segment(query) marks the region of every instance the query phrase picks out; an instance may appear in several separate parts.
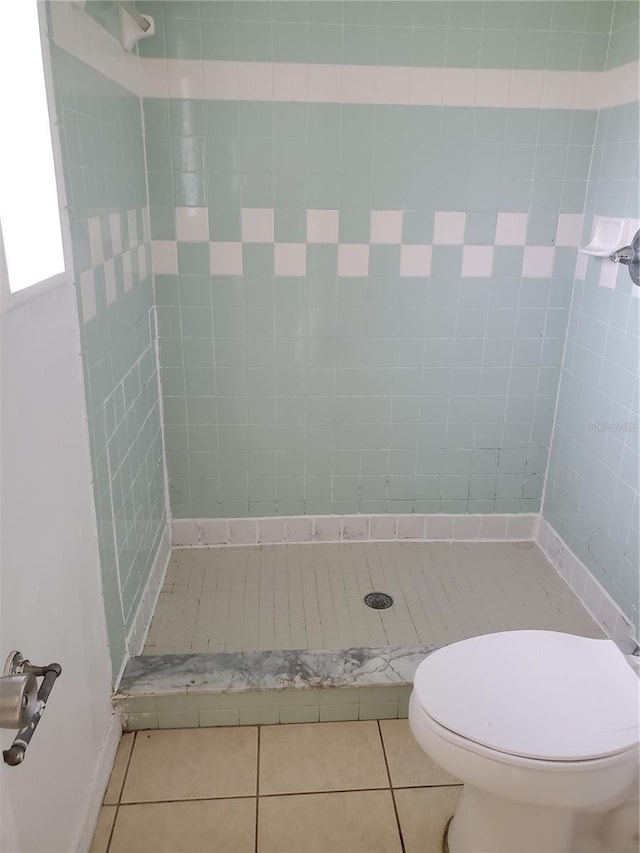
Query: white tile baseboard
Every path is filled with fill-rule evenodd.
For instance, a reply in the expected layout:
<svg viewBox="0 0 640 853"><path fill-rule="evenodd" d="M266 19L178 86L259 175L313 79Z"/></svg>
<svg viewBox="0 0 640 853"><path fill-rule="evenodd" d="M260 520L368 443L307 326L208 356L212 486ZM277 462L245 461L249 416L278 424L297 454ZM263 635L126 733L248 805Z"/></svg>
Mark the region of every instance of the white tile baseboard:
<svg viewBox="0 0 640 853"><path fill-rule="evenodd" d="M127 657L141 655L151 621L164 580L171 554L170 529L168 522L161 535L153 564L133 621L132 626L127 637Z"/></svg>
<svg viewBox="0 0 640 853"><path fill-rule="evenodd" d="M172 547L201 547L326 542L379 541L527 541L533 539L538 514L472 515L427 515L419 514L389 515L309 516L217 519L176 519L171 522Z"/></svg>
<svg viewBox="0 0 640 853"><path fill-rule="evenodd" d="M553 528L543 517L539 516L534 535L534 540L560 575L577 596L583 605L609 638L619 643L624 651L637 641L634 628L620 608L587 568L572 551Z"/></svg>

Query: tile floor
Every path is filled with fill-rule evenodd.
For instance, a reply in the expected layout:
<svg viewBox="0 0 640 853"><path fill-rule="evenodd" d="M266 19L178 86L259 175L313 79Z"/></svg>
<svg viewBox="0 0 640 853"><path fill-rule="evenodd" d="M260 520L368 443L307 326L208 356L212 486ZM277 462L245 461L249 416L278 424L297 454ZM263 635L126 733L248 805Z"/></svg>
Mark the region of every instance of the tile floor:
<svg viewBox="0 0 640 853"><path fill-rule="evenodd" d="M123 735L95 833L91 853L256 853L440 853L443 830L455 807L461 788L457 780L435 765L415 745L406 720L387 720L145 732Z"/></svg>
<svg viewBox="0 0 640 853"><path fill-rule="evenodd" d="M151 625L143 654L199 653L232 651L339 648L361 646L444 644L479 634L510 629L536 628L567 631L588 636L602 636L602 632L533 542L453 543L365 543L279 545L175 550ZM393 608L376 612L363 605L363 595L374 590L389 592L395 599Z"/></svg>

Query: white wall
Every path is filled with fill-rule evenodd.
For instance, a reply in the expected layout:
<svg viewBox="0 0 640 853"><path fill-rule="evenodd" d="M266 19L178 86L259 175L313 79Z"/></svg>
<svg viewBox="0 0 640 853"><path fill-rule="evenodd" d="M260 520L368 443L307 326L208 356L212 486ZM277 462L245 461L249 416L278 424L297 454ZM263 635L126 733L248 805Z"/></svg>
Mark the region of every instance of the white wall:
<svg viewBox="0 0 640 853"><path fill-rule="evenodd" d="M70 284L51 289L0 319L0 660L17 648L38 665L57 660L64 668L22 766L0 765L0 850L4 853L35 851L53 853L87 849L120 731L110 705L110 668L100 584L96 528L84 410L80 349L75 298ZM11 744L13 732L1 731L2 748Z"/></svg>

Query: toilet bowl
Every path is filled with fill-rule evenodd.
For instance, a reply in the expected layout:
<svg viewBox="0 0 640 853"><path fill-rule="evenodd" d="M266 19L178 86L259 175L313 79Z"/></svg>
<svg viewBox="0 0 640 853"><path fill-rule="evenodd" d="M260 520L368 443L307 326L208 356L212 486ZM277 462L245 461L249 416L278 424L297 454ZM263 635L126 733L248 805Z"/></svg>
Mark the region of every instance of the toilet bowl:
<svg viewBox="0 0 640 853"><path fill-rule="evenodd" d="M565 853L572 850L577 815L583 811L605 811L620 806L638 775L639 680L614 642L547 631L511 631L477 637L452 644L429 655L417 668L409 708L409 725L418 744L433 760L464 782L462 795L447 834L449 853Z"/></svg>

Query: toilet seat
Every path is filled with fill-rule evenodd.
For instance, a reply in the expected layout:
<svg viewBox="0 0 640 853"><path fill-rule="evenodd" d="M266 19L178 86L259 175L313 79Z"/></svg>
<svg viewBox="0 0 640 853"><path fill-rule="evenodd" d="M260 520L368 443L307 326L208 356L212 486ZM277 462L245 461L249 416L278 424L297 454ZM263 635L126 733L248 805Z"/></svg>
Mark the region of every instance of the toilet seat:
<svg viewBox="0 0 640 853"><path fill-rule="evenodd" d="M579 760L555 760L526 757L518 754L502 752L492 747L485 746L477 741L471 740L443 726L430 716L419 706L424 724L435 735L442 740L455 747L466 751L481 759L499 763L514 770L521 769L543 771L549 773L570 775L576 772L584 772L591 767L615 766L620 763L628 760L631 755L637 765L637 750L635 746L630 749L597 758Z"/></svg>
<svg viewBox="0 0 640 853"><path fill-rule="evenodd" d="M608 640L596 640L552 631L512 631L474 637L437 650L420 663L414 678L414 693L423 711L441 726L468 740L505 754L549 761L581 761L614 755L630 749L638 742L639 681L614 643Z"/></svg>

